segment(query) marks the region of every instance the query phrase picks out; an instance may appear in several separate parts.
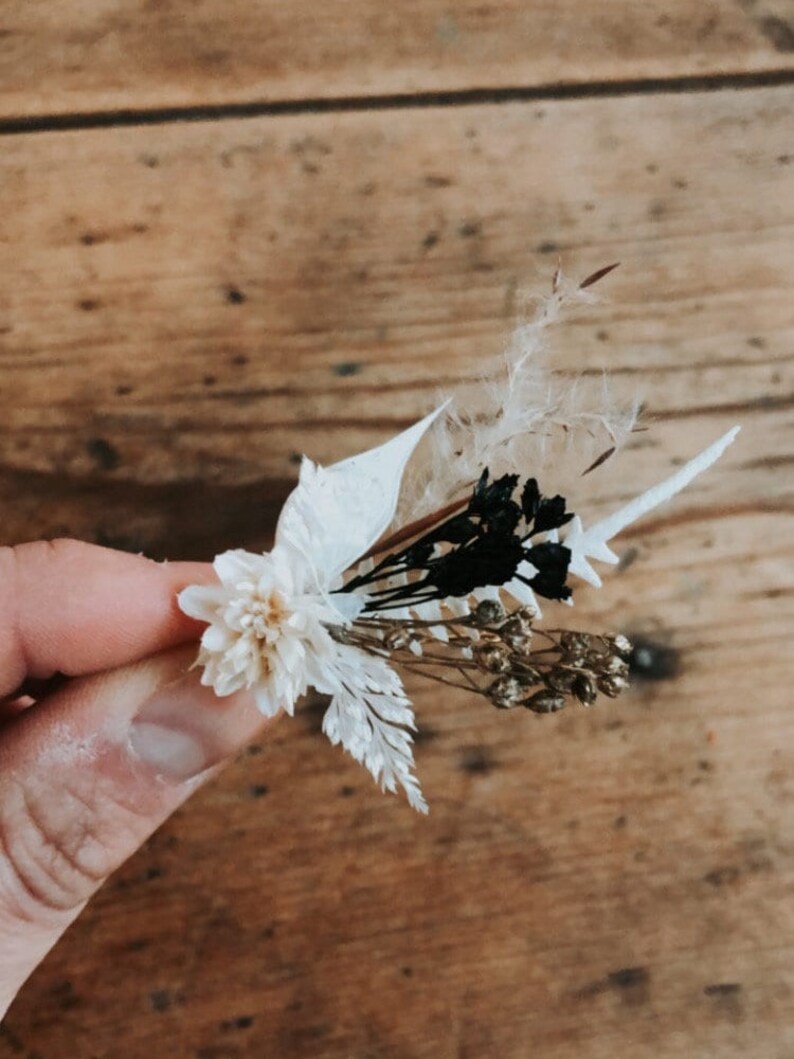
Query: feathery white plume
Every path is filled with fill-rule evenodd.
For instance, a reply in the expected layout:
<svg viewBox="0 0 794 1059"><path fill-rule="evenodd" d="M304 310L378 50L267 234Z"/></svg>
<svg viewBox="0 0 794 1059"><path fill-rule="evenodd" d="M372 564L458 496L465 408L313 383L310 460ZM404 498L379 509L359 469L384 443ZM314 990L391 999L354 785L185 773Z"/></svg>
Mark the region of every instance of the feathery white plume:
<svg viewBox="0 0 794 1059"><path fill-rule="evenodd" d="M594 277L577 286L557 272L551 295L541 299L533 317L516 329L505 353L494 360L475 385L466 387L454 397L446 416L434 425L409 468L401 495L398 523L424 515L468 492L486 466L494 477L516 472L545 478L545 470L552 467L558 488L606 453L619 450L635 425L638 411L638 401L622 407L611 395L606 375L599 379L566 377L550 372L546 365L548 350L548 328L557 322L569 307L594 301L590 288ZM597 280L610 269L594 274Z"/></svg>

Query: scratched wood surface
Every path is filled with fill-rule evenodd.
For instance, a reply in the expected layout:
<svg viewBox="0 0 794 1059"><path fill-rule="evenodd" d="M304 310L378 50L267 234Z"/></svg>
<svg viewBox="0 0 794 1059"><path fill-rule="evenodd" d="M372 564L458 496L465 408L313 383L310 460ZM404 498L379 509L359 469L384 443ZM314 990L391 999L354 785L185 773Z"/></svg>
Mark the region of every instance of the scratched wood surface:
<svg viewBox="0 0 794 1059"><path fill-rule="evenodd" d="M187 5L176 0L81 0L69 3L6 0L0 11L0 118L219 105L538 86L791 70L794 52L791 0L669 0L662 5L624 0L454 0L404 0L389 6L378 0L256 0L205 0Z"/></svg>
<svg viewBox="0 0 794 1059"><path fill-rule="evenodd" d="M605 1059L612 1056L789 1059L794 1052L791 716L794 540L792 533L792 271L791 89L783 87L296 115L5 135L0 160L4 207L0 223L0 537L3 543L61 533L172 557L207 557L229 545L264 546L302 450L327 461L383 439L424 411L437 391L473 377L501 348L528 291L544 290L558 257L577 276L620 258L601 301L556 331L556 363L563 372L611 373L618 394L642 393L651 429L579 487L573 506L595 513L654 481L736 421L744 425L739 441L701 484L621 540L621 563L602 591L580 590L575 616L592 628L622 629L643 638L634 690L619 702L545 719L495 714L477 701L410 682L422 730L416 754L432 813L426 820L378 793L365 774L319 736L319 701L247 751L121 869L25 988L0 1031L0 1057L283 1059ZM163 64L140 75L131 104L218 101L219 82L192 83L199 50L187 41L185 68L164 86ZM67 107L120 106L101 48L72 79ZM301 40L277 80L286 95L317 95L320 77L300 64ZM408 59L387 50L366 60L392 91L415 83ZM31 112L60 112L58 73L22 93ZM422 67L437 87L483 83L452 60ZM242 99L277 91L260 69L233 82ZM761 4L714 7L757 26ZM562 39L577 47L580 22L567 18ZM590 51L581 78L606 76ZM440 14L430 2L415 7L430 20ZM602 5L576 5L596 22ZM535 47L549 69L549 42Z"/></svg>

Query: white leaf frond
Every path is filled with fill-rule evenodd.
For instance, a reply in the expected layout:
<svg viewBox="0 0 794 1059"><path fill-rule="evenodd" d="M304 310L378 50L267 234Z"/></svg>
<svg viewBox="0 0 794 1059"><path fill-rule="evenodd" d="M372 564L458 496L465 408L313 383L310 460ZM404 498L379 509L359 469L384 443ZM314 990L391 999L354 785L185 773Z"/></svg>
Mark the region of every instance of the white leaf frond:
<svg viewBox="0 0 794 1059"><path fill-rule="evenodd" d="M333 744L341 744L357 761L365 766L384 790L395 792L399 784L405 791L410 805L419 812L426 813L428 808L415 775L411 731L416 728L414 714L399 677L382 659L367 655L359 649L340 646L334 670L335 692L323 720L323 730Z"/></svg>

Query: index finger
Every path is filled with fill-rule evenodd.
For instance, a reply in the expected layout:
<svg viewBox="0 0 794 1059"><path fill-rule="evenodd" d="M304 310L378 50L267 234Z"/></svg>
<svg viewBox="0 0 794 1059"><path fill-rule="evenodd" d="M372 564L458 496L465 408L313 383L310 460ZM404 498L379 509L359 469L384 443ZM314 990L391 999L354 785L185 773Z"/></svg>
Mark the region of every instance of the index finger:
<svg viewBox="0 0 794 1059"><path fill-rule="evenodd" d="M203 626L183 614L177 606L176 593L189 584L210 582L215 578L211 565L200 563L157 563L152 560L72 540L34 542L0 549L0 699L14 691L26 678L45 679L58 672L71 676L96 672L126 664L199 637Z"/></svg>

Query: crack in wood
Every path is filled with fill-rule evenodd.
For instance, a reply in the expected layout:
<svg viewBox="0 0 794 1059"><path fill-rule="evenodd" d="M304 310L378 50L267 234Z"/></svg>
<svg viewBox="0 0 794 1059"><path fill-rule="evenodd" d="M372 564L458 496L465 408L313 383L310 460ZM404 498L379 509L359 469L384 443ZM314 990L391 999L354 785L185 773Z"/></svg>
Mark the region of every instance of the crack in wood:
<svg viewBox="0 0 794 1059"><path fill-rule="evenodd" d="M794 70L782 68L756 72L742 72L604 81L566 82L550 85L386 94L381 95L294 99L269 102L252 102L194 106L110 110L22 117L11 116L0 119L0 136L49 132L201 122L292 115L463 107L549 100L562 100L737 90L788 86L794 83Z"/></svg>

